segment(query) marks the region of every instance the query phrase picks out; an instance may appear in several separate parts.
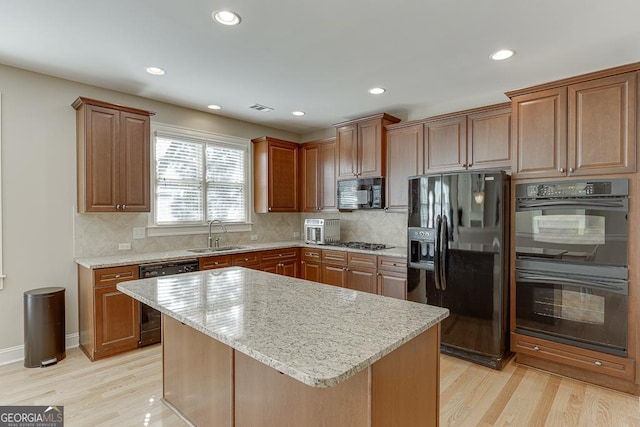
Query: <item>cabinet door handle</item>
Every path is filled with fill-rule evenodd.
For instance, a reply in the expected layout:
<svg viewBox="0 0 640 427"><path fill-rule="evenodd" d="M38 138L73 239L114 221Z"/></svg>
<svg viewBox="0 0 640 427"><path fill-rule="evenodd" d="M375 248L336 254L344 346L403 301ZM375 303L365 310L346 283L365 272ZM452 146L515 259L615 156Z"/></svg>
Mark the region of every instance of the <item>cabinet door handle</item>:
<svg viewBox="0 0 640 427"><path fill-rule="evenodd" d="M533 348L534 351L538 351L540 350L539 346L535 345Z"/></svg>
<svg viewBox="0 0 640 427"><path fill-rule="evenodd" d="M593 363L597 366L602 366L602 362L598 360L597 360Z"/></svg>
<svg viewBox="0 0 640 427"><path fill-rule="evenodd" d="M473 166L473 165L474 164L470 163L467 165L469 168Z"/></svg>
<svg viewBox="0 0 640 427"><path fill-rule="evenodd" d="M301 261L301 264L305 264L305 261Z"/></svg>
<svg viewBox="0 0 640 427"><path fill-rule="evenodd" d="M569 168L569 173L573 173L574 172L574 168L572 167Z"/></svg>
<svg viewBox="0 0 640 427"><path fill-rule="evenodd" d="M467 163L463 163L463 167L467 168L466 167L468 166Z"/></svg>
<svg viewBox="0 0 640 427"><path fill-rule="evenodd" d="M121 205L119 204L116 205L116 210L120 210L121 209Z"/></svg>
<svg viewBox="0 0 640 427"><path fill-rule="evenodd" d="M271 211L273 209L270 207L269 206L268 211Z"/></svg>
<svg viewBox="0 0 640 427"><path fill-rule="evenodd" d="M122 210L126 210L126 204L123 204L122 206Z"/></svg>
<svg viewBox="0 0 640 427"><path fill-rule="evenodd" d="M565 171L563 167L560 167L559 170L560 173L564 173Z"/></svg>

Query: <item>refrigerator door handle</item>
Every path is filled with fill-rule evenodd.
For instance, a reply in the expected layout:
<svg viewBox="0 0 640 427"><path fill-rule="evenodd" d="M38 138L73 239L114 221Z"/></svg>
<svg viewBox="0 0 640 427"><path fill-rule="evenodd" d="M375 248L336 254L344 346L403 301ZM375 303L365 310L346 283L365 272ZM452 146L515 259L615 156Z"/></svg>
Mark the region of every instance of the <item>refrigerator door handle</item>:
<svg viewBox="0 0 640 427"><path fill-rule="evenodd" d="M436 218L435 248L434 253L434 281L436 289L440 290L440 261L441 257L440 248L440 236L442 224L442 219L439 214Z"/></svg>
<svg viewBox="0 0 640 427"><path fill-rule="evenodd" d="M440 266L439 270L440 276L440 285L443 291L446 290L446 261L448 245L448 220L445 214L442 221L442 233L440 237Z"/></svg>

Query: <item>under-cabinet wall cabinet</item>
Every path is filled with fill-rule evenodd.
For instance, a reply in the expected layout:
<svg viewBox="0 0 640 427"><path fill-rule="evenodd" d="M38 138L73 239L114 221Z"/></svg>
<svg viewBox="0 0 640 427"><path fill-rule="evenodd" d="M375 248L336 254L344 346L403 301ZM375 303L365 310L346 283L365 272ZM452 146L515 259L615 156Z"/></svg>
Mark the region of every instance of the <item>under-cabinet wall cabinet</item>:
<svg viewBox="0 0 640 427"><path fill-rule="evenodd" d="M386 131L385 126L399 122L399 118L384 113L364 118L336 124L337 158L337 179L358 178L372 178L386 176Z"/></svg>
<svg viewBox="0 0 640 427"><path fill-rule="evenodd" d="M533 88L507 93L512 99L513 123L513 174L515 178L537 178L629 173L636 172L637 104L638 71L601 77L592 74L571 79L571 84L550 83L537 90Z"/></svg>
<svg viewBox="0 0 640 427"><path fill-rule="evenodd" d="M77 212L150 212L150 117L153 112L122 106L86 98L78 97L71 106L76 109L77 139Z"/></svg>
<svg viewBox="0 0 640 427"><path fill-rule="evenodd" d="M254 209L256 213L281 212L298 212L298 144L270 137L260 137L252 140L254 153Z"/></svg>

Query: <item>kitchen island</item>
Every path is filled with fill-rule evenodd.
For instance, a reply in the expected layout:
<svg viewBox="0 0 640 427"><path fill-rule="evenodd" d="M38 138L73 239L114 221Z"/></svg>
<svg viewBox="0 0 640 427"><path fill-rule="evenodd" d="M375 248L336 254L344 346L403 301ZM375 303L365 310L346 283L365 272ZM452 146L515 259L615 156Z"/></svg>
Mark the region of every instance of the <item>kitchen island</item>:
<svg viewBox="0 0 640 427"><path fill-rule="evenodd" d="M163 316L163 395L164 401L195 425L237 426L329 426L437 426L439 414L439 356L440 322L449 314L446 309L389 298L238 267L118 283L120 291L160 311Z"/></svg>

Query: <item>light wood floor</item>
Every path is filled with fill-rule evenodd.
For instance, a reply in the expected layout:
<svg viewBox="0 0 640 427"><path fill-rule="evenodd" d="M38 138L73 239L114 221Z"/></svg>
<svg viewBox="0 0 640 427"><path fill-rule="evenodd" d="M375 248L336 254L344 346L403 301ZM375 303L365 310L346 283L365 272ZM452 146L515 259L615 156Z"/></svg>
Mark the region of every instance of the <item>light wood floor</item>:
<svg viewBox="0 0 640 427"><path fill-rule="evenodd" d="M441 426L616 426L640 426L640 403L637 397L586 384L517 365L512 361L500 372L443 355L441 359ZM68 350L66 359L53 367L25 369L20 362L0 367L0 405L64 405L65 426L186 426L184 422L160 402L162 391L160 346L154 346L91 363L79 349Z"/></svg>

